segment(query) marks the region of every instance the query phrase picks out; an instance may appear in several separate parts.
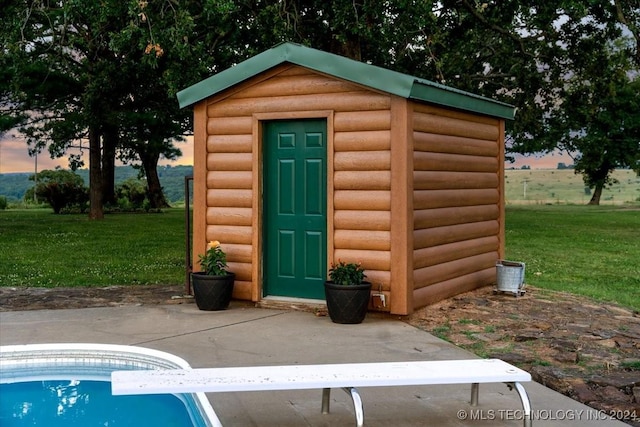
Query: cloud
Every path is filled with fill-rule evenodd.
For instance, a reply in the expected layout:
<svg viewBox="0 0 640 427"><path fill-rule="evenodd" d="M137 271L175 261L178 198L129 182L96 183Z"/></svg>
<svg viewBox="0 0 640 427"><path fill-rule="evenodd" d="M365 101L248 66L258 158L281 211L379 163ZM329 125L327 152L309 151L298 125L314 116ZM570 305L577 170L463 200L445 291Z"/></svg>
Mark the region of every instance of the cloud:
<svg viewBox="0 0 640 427"><path fill-rule="evenodd" d="M0 140L0 173L29 172L34 172L36 169L36 158L29 156L28 147L26 142L23 138L9 134L5 134ZM40 153L37 157L37 170L53 169L57 166L68 167L68 163L66 159L51 159L48 152Z"/></svg>
<svg viewBox="0 0 640 427"><path fill-rule="evenodd" d="M0 173L36 172L36 158L29 156L27 144L23 138L7 133L0 137ZM186 141L181 143L176 143L177 147L181 149L183 155L175 161L170 161L163 158L158 165L193 165L193 137L187 137ZM59 167L68 169L69 165L67 157L55 159L51 159L48 152L44 151L37 156L37 171ZM87 168L89 164L88 152L85 149L83 159ZM79 149L74 151L79 153Z"/></svg>

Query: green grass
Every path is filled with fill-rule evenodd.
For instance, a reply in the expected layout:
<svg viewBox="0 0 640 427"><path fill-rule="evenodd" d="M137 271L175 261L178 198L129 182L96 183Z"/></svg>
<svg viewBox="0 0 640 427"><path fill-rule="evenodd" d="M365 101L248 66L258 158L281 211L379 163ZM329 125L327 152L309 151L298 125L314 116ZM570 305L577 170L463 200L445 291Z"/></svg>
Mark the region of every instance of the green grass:
<svg viewBox="0 0 640 427"><path fill-rule="evenodd" d="M635 371L640 371L640 361L638 360L635 360L631 361L625 361L620 364L623 369Z"/></svg>
<svg viewBox="0 0 640 427"><path fill-rule="evenodd" d="M104 221L92 222L84 215L53 215L50 210L0 210L0 286L97 286L151 284L184 284L184 210L170 209L160 214L108 214ZM554 205L529 205L525 206L508 206L506 212L506 259L526 263L525 283L544 289L558 290L587 296L602 301L609 301L640 310L640 213L639 207Z"/></svg>
<svg viewBox="0 0 640 427"><path fill-rule="evenodd" d="M640 211L637 207L585 206L535 206L508 206L506 212L506 259L525 262L525 282L533 286L583 295L602 301L609 301L640 310Z"/></svg>
<svg viewBox="0 0 640 427"><path fill-rule="evenodd" d="M32 286L57 287L153 284L182 284L185 279L184 262L185 258L184 211L180 209L168 209L163 214L108 214L103 221L89 221L86 215L53 215L50 210L16 210L0 211L0 286Z"/></svg>
<svg viewBox="0 0 640 427"><path fill-rule="evenodd" d="M450 324L449 326L448 322L445 324L437 327L432 330L431 332L437 337L444 340L448 340L451 329Z"/></svg>

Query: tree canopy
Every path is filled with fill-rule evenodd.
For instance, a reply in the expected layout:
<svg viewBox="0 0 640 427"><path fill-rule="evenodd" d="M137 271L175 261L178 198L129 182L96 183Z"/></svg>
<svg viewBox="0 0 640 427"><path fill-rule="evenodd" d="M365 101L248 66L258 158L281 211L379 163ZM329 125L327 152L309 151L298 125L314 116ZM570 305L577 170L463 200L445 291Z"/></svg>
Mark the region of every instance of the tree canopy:
<svg viewBox="0 0 640 427"><path fill-rule="evenodd" d="M283 41L292 41L414 75L511 103L517 107L516 120L508 125L509 151L523 153L546 152L559 148L576 155L576 169L595 190L606 183L613 167L638 167L640 152L635 118L622 115L621 110L631 113L638 102L637 80L640 67L640 5L637 0L561 0L441 1L407 0L381 1L323 0L188 0L184 1L108 0L10 0L1 12L5 28L0 34L0 130L19 126L35 152L47 147L53 156L63 155L71 145L81 145L90 151L91 217L100 218L103 202L113 197L113 170L115 158L138 163L146 175L154 205L165 203L155 171L159 158L180 155L174 142L190 129L190 111L178 109L175 92Z"/></svg>
<svg viewBox="0 0 640 427"><path fill-rule="evenodd" d="M73 145L89 151L91 202L90 217L101 218L103 202L114 200L114 168L116 156L125 161L139 160L146 175L152 202L159 206L166 205L155 169L160 156L173 158L181 153L172 143L188 128L190 112L179 110L175 97L176 89L202 76L202 69L190 66L184 55L193 55L198 51L190 46L187 34L191 17L187 11L175 8L178 4L170 1L149 3L142 1L85 1L81 0L49 1L13 0L2 11L5 30L0 35L2 43L0 101L3 130L18 125L34 153L46 147L52 156L61 156ZM72 168L79 166L79 158L72 158ZM196 78L189 70L194 68L199 71Z"/></svg>

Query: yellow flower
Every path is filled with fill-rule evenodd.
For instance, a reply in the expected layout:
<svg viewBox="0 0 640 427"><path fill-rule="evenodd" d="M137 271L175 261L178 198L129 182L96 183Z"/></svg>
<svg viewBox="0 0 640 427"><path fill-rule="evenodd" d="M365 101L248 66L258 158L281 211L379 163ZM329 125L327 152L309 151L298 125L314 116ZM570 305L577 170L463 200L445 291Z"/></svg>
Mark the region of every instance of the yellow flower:
<svg viewBox="0 0 640 427"><path fill-rule="evenodd" d="M218 247L220 246L220 242L216 240L217 241L210 241L207 246L207 250Z"/></svg>

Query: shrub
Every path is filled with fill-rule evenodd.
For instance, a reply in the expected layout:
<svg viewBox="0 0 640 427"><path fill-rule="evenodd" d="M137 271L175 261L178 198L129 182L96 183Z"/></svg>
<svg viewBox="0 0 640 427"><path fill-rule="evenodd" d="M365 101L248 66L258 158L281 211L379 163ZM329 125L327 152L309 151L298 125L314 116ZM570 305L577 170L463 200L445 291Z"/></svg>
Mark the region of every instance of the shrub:
<svg viewBox="0 0 640 427"><path fill-rule="evenodd" d="M118 201L118 206L123 210L134 210L143 208L146 197L146 188L140 180L133 178L129 178L118 185L115 190L116 198Z"/></svg>
<svg viewBox="0 0 640 427"><path fill-rule="evenodd" d="M31 175L29 179L37 182L35 189L36 195L39 199L44 199L53 209L55 214L59 214L64 209L74 207L84 210L89 200L89 195L88 188L84 186L84 182L82 178L74 172L60 169L54 170L45 170L35 175Z"/></svg>
<svg viewBox="0 0 640 427"><path fill-rule="evenodd" d="M4 196L0 196L0 210L4 210L7 209L8 205L8 202L6 197Z"/></svg>

